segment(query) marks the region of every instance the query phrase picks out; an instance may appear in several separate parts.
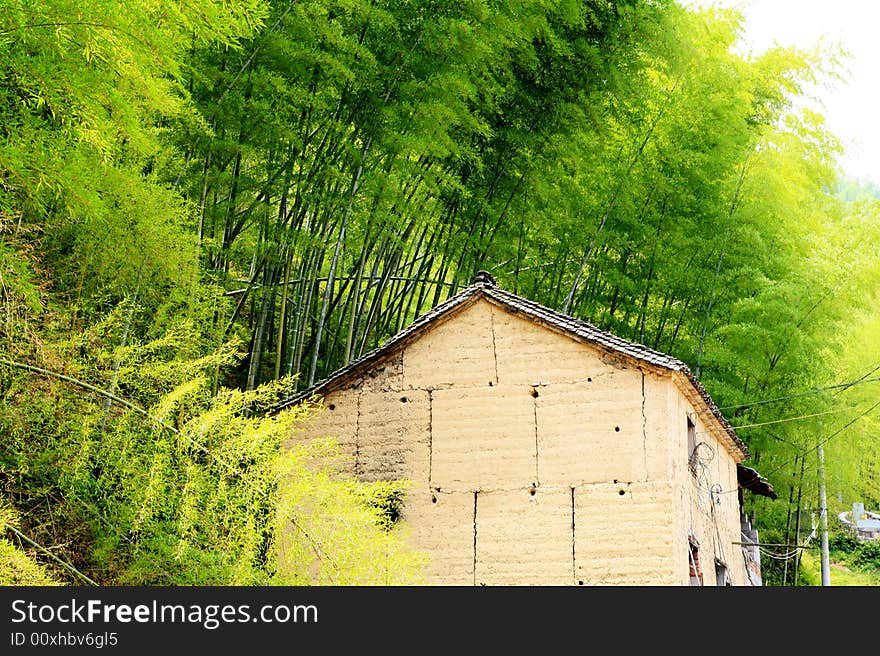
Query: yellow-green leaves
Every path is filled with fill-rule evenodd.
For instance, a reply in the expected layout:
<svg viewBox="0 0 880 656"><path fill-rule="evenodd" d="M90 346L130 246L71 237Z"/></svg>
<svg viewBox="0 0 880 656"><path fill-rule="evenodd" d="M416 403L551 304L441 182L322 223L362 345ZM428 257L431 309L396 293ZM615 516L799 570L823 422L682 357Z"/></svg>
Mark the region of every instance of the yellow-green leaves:
<svg viewBox="0 0 880 656"><path fill-rule="evenodd" d="M344 468L339 461L345 457L331 440L315 440L307 443L292 443L279 460L279 511L277 519L277 554L279 566L276 581L288 585L396 585L421 583L420 573L426 558L406 545L406 524L395 525L392 516L395 505L405 492L405 482L363 483L341 472Z"/></svg>
<svg viewBox="0 0 880 656"><path fill-rule="evenodd" d="M4 536L11 535L10 526L14 529L19 522L18 515L5 499L0 496L0 586L55 586L63 584L52 574L52 568L42 564L28 553Z"/></svg>

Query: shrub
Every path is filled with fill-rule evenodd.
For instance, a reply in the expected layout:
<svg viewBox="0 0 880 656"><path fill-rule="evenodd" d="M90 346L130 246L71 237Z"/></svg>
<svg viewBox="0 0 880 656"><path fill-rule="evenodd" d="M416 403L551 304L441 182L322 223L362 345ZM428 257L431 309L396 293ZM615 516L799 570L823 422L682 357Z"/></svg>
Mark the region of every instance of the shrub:
<svg viewBox="0 0 880 656"><path fill-rule="evenodd" d="M853 553L860 549L860 541L855 535L849 532L841 531L832 534L829 538L829 549L832 551L837 551L845 553Z"/></svg>
<svg viewBox="0 0 880 656"><path fill-rule="evenodd" d="M880 540L873 540L875 541L862 542L853 560L853 564L859 567L876 569L880 569Z"/></svg>

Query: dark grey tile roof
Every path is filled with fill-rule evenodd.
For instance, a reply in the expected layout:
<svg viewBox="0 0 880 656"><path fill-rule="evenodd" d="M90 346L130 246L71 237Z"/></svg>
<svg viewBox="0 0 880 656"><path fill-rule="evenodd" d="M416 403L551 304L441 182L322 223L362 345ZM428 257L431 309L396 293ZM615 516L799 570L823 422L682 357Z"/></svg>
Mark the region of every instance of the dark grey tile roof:
<svg viewBox="0 0 880 656"><path fill-rule="evenodd" d="M516 313L521 313L533 318L537 318L556 328L601 345L613 351L665 368L680 371L687 368L683 362L669 355L629 341L602 330L584 321L563 314L494 286L488 285L483 288L486 296L497 301Z"/></svg>
<svg viewBox="0 0 880 656"><path fill-rule="evenodd" d="M418 318L406 328L380 346L323 380L270 408L268 413L273 414L315 395L325 394L340 387L358 372L367 370L370 366L381 362L405 344L421 334L425 328L451 311L483 297L495 302L511 312L542 323L549 328L600 346L612 352L665 369L682 373L706 406L707 411L716 419L735 446L741 450L745 458L749 456L748 448L712 400L707 391L685 363L674 357L604 331L585 321L574 318L499 288L489 274L479 271L471 285Z"/></svg>

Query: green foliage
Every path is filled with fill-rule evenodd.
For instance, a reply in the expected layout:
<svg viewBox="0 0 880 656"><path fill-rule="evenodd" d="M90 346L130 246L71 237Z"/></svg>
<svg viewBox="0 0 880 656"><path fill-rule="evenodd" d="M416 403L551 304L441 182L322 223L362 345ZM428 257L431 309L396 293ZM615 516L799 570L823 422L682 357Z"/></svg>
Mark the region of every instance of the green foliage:
<svg viewBox="0 0 880 656"><path fill-rule="evenodd" d="M861 543L857 537L848 531L839 531L832 533L829 537L829 550L846 554L851 554L860 548Z"/></svg>
<svg viewBox="0 0 880 656"><path fill-rule="evenodd" d="M7 1L0 18L0 199L0 239L14 226L13 237L26 242L41 262L64 274L53 277L55 298L80 307L97 305L99 313L132 292L156 303L170 294L186 296L187 283L195 274L195 239L187 228L189 213L185 199L167 189L151 171L176 157L162 142L169 120L196 121L184 88L184 55L192 46L221 43L230 48L260 27L266 8L261 0L222 4L209 0L192 3L159 3L149 0L127 3L124 13L105 0L72 3L68 0Z"/></svg>
<svg viewBox="0 0 880 656"><path fill-rule="evenodd" d="M2 480L25 491L15 505L48 544L68 544L66 555L101 581L264 581L271 577L268 501L289 487L298 499L283 511L299 524L289 547L309 568L284 573L299 582L402 581L410 567L399 543L402 486L345 480L330 447L285 456L329 468L302 469L279 489L272 488L270 454L280 442L275 426L256 419L262 398L305 387L366 353L487 269L503 287L685 360L735 425L780 499L746 497L762 534L789 543L791 511L815 506L818 442L823 440L831 504L880 503L876 402L880 213L874 183L840 180L835 159L841 148L821 116L801 108L803 90L837 76L836 53L775 48L755 58L735 54L742 15L725 9L688 10L671 1L438 2L214 1L175 3L137 0L120 13L105 0L5 0L0 25L0 340L9 358L71 376L147 409L153 420L91 391L73 394L68 383L3 367ZM53 524L43 519L46 498L64 508ZM195 445L223 454L235 476ZM224 539L239 549L235 558L215 549ZM363 564L386 559L384 574Z"/></svg>
<svg viewBox="0 0 880 656"><path fill-rule="evenodd" d="M31 586L56 586L61 584L49 569L8 539L0 536L0 586L14 586L18 585ZM0 499L0 529L6 534L8 525L14 526L17 522L16 512L4 501Z"/></svg>
<svg viewBox="0 0 880 656"><path fill-rule="evenodd" d="M85 332L74 350L93 344L80 359L80 376L96 379L111 373L116 376L117 392L146 412L138 412L100 398L87 399L80 388L56 388L54 404L9 393L0 407L0 425L11 438L4 449L2 463L7 487L29 489L31 497L23 504L32 523L34 506L47 496L57 499L53 514L61 525L86 522L88 529L68 555L90 576L103 583L134 585L206 584L265 585L280 583L398 583L411 580L418 572L419 558L407 550L390 516L402 501L403 483L366 484L344 477L332 443L281 448L308 411L305 406L268 418L262 411L293 390L290 379L282 379L246 392L225 388L211 392L211 377L216 367L232 365L238 357L232 344L199 358L189 351L199 338L190 324L182 324L162 338L102 353L98 346L109 322L104 322ZM284 543L286 569L278 571L278 543ZM313 571L314 554L320 554L321 566ZM61 535L39 536L58 541Z"/></svg>
<svg viewBox="0 0 880 656"><path fill-rule="evenodd" d="M867 541L862 543L853 558L853 563L857 566L864 568L868 568L880 571L880 542L874 541Z"/></svg>
<svg viewBox="0 0 880 656"><path fill-rule="evenodd" d="M331 441L317 440L307 444L294 444L281 460L283 466L280 490L279 529L280 533L278 549L282 565L276 577L279 582L289 585L315 584L326 585L395 585L420 583L420 568L426 563L422 555L405 548L406 526L395 525L393 514L403 498L404 482L380 482L367 485L343 474L342 454Z"/></svg>
<svg viewBox="0 0 880 656"><path fill-rule="evenodd" d="M363 492L365 496L364 500L365 504L373 508L377 514L377 523L387 530L392 530L401 517L408 487L407 482L395 480L393 481L377 480L366 486Z"/></svg>
<svg viewBox="0 0 880 656"><path fill-rule="evenodd" d="M880 585L880 572L874 567L865 567L854 563L846 557L842 557L833 552L830 559L830 586L875 586ZM818 553L804 555L801 562L799 585L820 586L822 581L821 572L821 561Z"/></svg>
<svg viewBox="0 0 880 656"><path fill-rule="evenodd" d="M835 560L842 562L856 570L871 571L876 575L880 575L880 540L861 540L851 531L846 531L834 531L829 538L829 552Z"/></svg>
<svg viewBox="0 0 880 656"><path fill-rule="evenodd" d="M45 567L18 548L13 543L6 539L0 539L0 585L9 586L19 585L30 586L62 585L47 572Z"/></svg>
<svg viewBox="0 0 880 656"><path fill-rule="evenodd" d="M820 560L818 556L811 553L806 553L801 556L799 563L798 578L798 585L805 586L820 586L822 581L820 565Z"/></svg>

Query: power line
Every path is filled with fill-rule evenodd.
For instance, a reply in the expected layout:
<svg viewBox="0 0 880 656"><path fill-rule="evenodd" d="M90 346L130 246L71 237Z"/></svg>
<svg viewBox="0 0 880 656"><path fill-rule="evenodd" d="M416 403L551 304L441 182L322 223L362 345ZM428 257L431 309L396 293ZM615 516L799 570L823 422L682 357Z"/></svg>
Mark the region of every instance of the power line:
<svg viewBox="0 0 880 656"><path fill-rule="evenodd" d="M827 437L808 449L807 449L796 455L794 462L796 462L797 458L806 456L809 453L818 449L825 444L831 439L839 434L859 420L866 416L880 406L880 400L873 405L855 417L832 433ZM786 460L779 466L765 472L763 476L767 476L778 471L792 462L791 460ZM738 489L727 490L719 493L725 493L738 492ZM758 482L759 477L753 477L753 479L745 482Z"/></svg>
<svg viewBox="0 0 880 656"><path fill-rule="evenodd" d="M863 376L857 380L825 387L815 388L809 391L791 395L773 398L744 404L719 407L718 410L722 410L739 409L802 397L836 389L843 390L858 385L867 383L880 381L880 377L867 379ZM869 375L878 369L876 368L867 375Z"/></svg>
<svg viewBox="0 0 880 656"><path fill-rule="evenodd" d="M869 408L858 415L843 426L836 430L826 438L807 450L802 452L799 456L804 456L813 451L818 449L834 437L853 424L860 419L866 416L880 405L880 400ZM880 369L880 364L872 369L854 382L856 384L863 381L866 382L866 377ZM781 466L770 471L772 472L778 471ZM851 387L852 385L846 386Z"/></svg>
<svg viewBox="0 0 880 656"><path fill-rule="evenodd" d="M880 370L880 363L856 379L848 382L817 388L801 393L768 399L746 404L719 407L718 410L739 409L772 403L821 393L826 391L837 390L837 394L856 385L880 381L880 377L867 378L872 374ZM874 410L880 403L879 402L859 415L823 440L812 447L796 455L794 460L818 449L828 441L854 423ZM849 410L849 407L842 410L835 410L809 415L805 415L760 423L733 427L737 430L773 424ZM782 465L768 471L765 475L772 474L788 465L790 461L786 460ZM718 493L737 492L738 488L734 490L726 490ZM781 441L789 443L781 438L775 437ZM746 482L757 482L757 479ZM701 412L709 412L708 409Z"/></svg>
<svg viewBox="0 0 880 656"><path fill-rule="evenodd" d="M834 410L830 410L818 413L802 415L763 422L758 423L734 426L736 430L763 426L787 422L802 419L809 418L851 410L851 407L847 407Z"/></svg>
<svg viewBox="0 0 880 656"><path fill-rule="evenodd" d="M880 364L879 364L866 373L855 382L857 382L861 381L880 369Z"/></svg>
<svg viewBox="0 0 880 656"><path fill-rule="evenodd" d="M822 446L835 436L851 425L871 412L879 406L880 406L880 401L879 401L833 433L803 453L802 455L805 455L810 452L817 449Z"/></svg>

